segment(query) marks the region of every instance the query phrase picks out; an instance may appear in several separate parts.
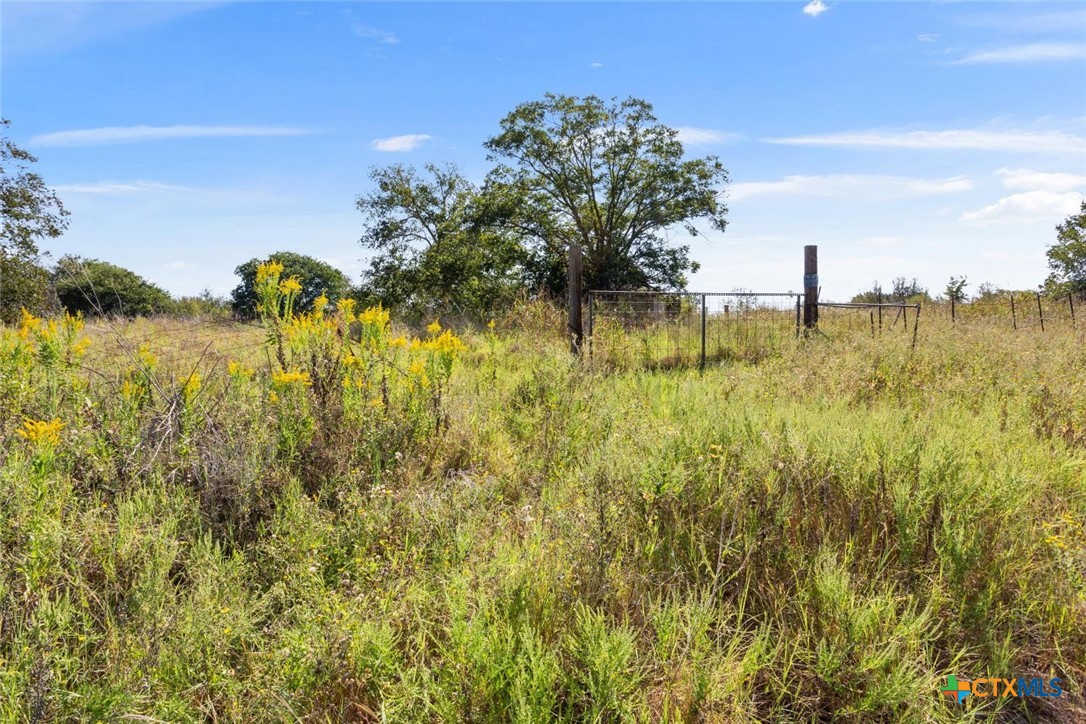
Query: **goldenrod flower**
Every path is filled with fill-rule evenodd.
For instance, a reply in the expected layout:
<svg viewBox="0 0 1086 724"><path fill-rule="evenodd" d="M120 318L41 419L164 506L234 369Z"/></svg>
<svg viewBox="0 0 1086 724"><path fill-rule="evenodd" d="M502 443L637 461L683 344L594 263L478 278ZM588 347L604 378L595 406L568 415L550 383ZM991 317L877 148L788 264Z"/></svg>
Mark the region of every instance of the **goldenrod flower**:
<svg viewBox="0 0 1086 724"><path fill-rule="evenodd" d="M24 420L22 427L16 430L16 434L31 442L43 442L49 444L54 444L59 443L60 439L59 432L66 425L57 418L50 421L35 421L28 418Z"/></svg>
<svg viewBox="0 0 1086 724"><path fill-rule="evenodd" d="M257 266L256 283L261 284L270 279L278 276L282 273L283 269L282 263L275 261L270 261Z"/></svg>
<svg viewBox="0 0 1086 724"><path fill-rule="evenodd" d="M435 319L435 321L428 325L426 329L429 334L434 335L438 334L442 329L439 320Z"/></svg>
<svg viewBox="0 0 1086 724"><path fill-rule="evenodd" d="M186 379L183 389L183 395L186 400L190 400L201 387L201 379L198 373L194 373Z"/></svg>
<svg viewBox="0 0 1086 724"><path fill-rule="evenodd" d="M487 328L491 331L495 330L496 324L496 320L492 319L487 323Z"/></svg>
<svg viewBox="0 0 1086 724"><path fill-rule="evenodd" d="M305 386L311 386L312 382L308 372L290 371L274 373L272 376L273 382L278 385L282 385L299 384Z"/></svg>
<svg viewBox="0 0 1086 724"><path fill-rule="evenodd" d="M358 320L365 324L372 324L383 328L389 322L389 312L379 305L377 306L368 308L359 315Z"/></svg>
<svg viewBox="0 0 1086 724"><path fill-rule="evenodd" d="M279 292L285 295L300 292L302 288L297 276L293 276L284 280L279 283Z"/></svg>
<svg viewBox="0 0 1086 724"><path fill-rule="evenodd" d="M341 299L337 302L337 309L344 317L347 322L355 321L354 309L356 304L354 299L347 298Z"/></svg>
<svg viewBox="0 0 1086 724"><path fill-rule="evenodd" d="M320 318L329 304L329 298L322 292L318 298L313 302L313 313L315 317Z"/></svg>
<svg viewBox="0 0 1086 724"><path fill-rule="evenodd" d="M389 341L389 347L405 347L409 344L406 336L402 335Z"/></svg>
<svg viewBox="0 0 1086 724"><path fill-rule="evenodd" d="M158 362L158 358L152 353L147 344L142 344L137 352L137 356L139 360L144 366L149 368L155 366Z"/></svg>
<svg viewBox="0 0 1086 724"><path fill-rule="evenodd" d="M238 377L244 377L252 374L252 370L235 361L230 361L227 366L228 374Z"/></svg>

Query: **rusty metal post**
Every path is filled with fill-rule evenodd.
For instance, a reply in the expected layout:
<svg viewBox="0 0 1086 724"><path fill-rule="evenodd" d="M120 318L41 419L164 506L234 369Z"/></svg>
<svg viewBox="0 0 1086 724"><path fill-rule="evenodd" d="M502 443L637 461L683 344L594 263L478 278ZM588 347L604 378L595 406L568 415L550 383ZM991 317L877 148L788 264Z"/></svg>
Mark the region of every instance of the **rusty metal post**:
<svg viewBox="0 0 1086 724"><path fill-rule="evenodd" d="M568 303L568 331L571 343L571 353L579 356L583 340L582 315L582 277L583 263L582 248L576 244L571 244L569 248L569 257L568 282L569 286Z"/></svg>
<svg viewBox="0 0 1086 724"><path fill-rule="evenodd" d="M818 311L817 307L819 283L818 274L817 245L805 245L804 250L804 312L803 317L804 325L808 330L817 327Z"/></svg>

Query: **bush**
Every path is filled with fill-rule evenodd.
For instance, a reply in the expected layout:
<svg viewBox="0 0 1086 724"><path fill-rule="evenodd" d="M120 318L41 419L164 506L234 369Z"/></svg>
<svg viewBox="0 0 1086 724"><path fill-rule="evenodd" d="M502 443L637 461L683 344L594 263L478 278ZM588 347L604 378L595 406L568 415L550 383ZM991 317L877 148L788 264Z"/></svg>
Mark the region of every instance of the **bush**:
<svg viewBox="0 0 1086 724"><path fill-rule="evenodd" d="M328 264L309 256L288 252L275 252L266 261L254 258L237 267L235 273L241 278L241 282L231 293L234 314L247 318L256 316L259 304L257 284L258 269L262 264L273 262L281 265L283 279L297 278L301 287L295 302L295 312L313 312L313 302L323 294L332 303L351 296L351 287L348 277L342 272Z"/></svg>
<svg viewBox="0 0 1086 724"><path fill-rule="evenodd" d="M65 256L60 259L53 274L53 280L60 303L71 313L134 316L145 316L171 311L175 303L167 292L131 271L119 266L96 259L85 259L75 256Z"/></svg>

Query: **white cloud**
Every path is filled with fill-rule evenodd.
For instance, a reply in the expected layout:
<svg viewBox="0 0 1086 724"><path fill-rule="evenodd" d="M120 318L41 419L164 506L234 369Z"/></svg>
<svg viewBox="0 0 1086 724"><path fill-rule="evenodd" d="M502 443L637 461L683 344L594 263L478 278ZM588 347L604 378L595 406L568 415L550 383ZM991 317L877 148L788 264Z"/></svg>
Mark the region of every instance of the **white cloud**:
<svg viewBox="0 0 1086 724"><path fill-rule="evenodd" d="M917 41L925 43L931 43L937 40L941 36L937 33L926 33L924 34L918 34L916 37Z"/></svg>
<svg viewBox="0 0 1086 724"><path fill-rule="evenodd" d="M60 194L122 195L155 192L187 192L195 190L187 187L151 182L138 181L125 183L119 182L104 181L102 182L59 185L53 188Z"/></svg>
<svg viewBox="0 0 1086 724"><path fill-rule="evenodd" d="M1086 44L1064 43L1036 43L1025 45L1009 47L983 52L975 53L955 61L955 64L1009 63L1023 63L1078 59L1086 58Z"/></svg>
<svg viewBox="0 0 1086 724"><path fill-rule="evenodd" d="M1078 210L1083 198L1081 194L1074 192L1057 192L1041 190L1035 190L1003 197L995 203L974 211L963 213L960 217L962 221L982 224L1011 221L1025 221L1051 219L1054 223L1060 221L1064 217Z"/></svg>
<svg viewBox="0 0 1086 724"><path fill-rule="evenodd" d="M381 44L396 44L400 42L398 37L392 32L355 22L351 26L353 33L359 37L377 42Z"/></svg>
<svg viewBox="0 0 1086 724"><path fill-rule="evenodd" d="M731 143L739 140L741 134L710 129L706 129L693 127L677 127L678 135L677 137L680 142L686 145L710 145Z"/></svg>
<svg viewBox="0 0 1086 724"><path fill-rule="evenodd" d="M996 173L1002 180L1004 186L1010 189L1039 190L1057 192L1064 192L1074 190L1086 185L1086 176L1077 174L1058 172L1043 172L1024 169L1017 169L1001 168Z"/></svg>
<svg viewBox="0 0 1086 724"><path fill-rule="evenodd" d="M71 147L173 139L223 137L298 136L307 134L311 131L296 128L267 126L203 126L193 125L149 126L139 125L95 128L56 132L37 135L30 139L30 144L36 146Z"/></svg>
<svg viewBox="0 0 1086 724"><path fill-rule="evenodd" d="M802 11L805 14L812 17L816 17L829 9L829 7L821 0L812 0L805 5Z"/></svg>
<svg viewBox="0 0 1086 724"><path fill-rule="evenodd" d="M929 149L1080 153L1086 152L1086 137L1055 131L1038 131L1006 132L968 130L922 131L901 132L877 130L863 131L808 135L791 137L763 139L768 143L786 145L828 147Z"/></svg>
<svg viewBox="0 0 1086 724"><path fill-rule="evenodd" d="M605 65L601 62L592 62L590 65L591 68L600 68L604 66Z"/></svg>
<svg viewBox="0 0 1086 724"><path fill-rule="evenodd" d="M381 139L376 139L371 142L372 147L377 151L388 152L408 152L414 150L427 141L432 139L432 136L425 134L407 134Z"/></svg>
<svg viewBox="0 0 1086 724"><path fill-rule="evenodd" d="M968 177L960 176L938 179L929 179L882 175L846 174L827 175L792 175L778 181L760 182L744 182L733 184L728 188L728 198L733 201L740 201L759 196L776 195L833 197L831 196L895 198L953 193L971 190L974 186Z"/></svg>

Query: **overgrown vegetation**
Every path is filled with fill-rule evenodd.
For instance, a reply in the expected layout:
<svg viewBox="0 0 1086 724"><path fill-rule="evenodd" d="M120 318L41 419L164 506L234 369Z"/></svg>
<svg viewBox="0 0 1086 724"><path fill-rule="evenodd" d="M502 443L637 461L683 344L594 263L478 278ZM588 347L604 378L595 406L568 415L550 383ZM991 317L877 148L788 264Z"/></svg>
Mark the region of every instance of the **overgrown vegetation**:
<svg viewBox="0 0 1086 724"><path fill-rule="evenodd" d="M1082 720L1086 653L1086 372L1081 330L1019 335L1004 327L928 325L915 352L905 336L814 338L753 365L735 363L697 372L603 372L570 360L558 313L543 305L522 305L463 343L436 323L418 339L393 330L383 309L355 310L350 300L297 314L298 282L271 263L257 273L265 343L233 354L178 357L170 320L140 329L123 364L102 355L110 339L82 328L78 319L25 319L0 342L0 719L114 721L126 715L167 721L668 720L857 721ZM938 694L948 676L1061 676L1069 693L1058 699L970 698L961 707Z"/></svg>

